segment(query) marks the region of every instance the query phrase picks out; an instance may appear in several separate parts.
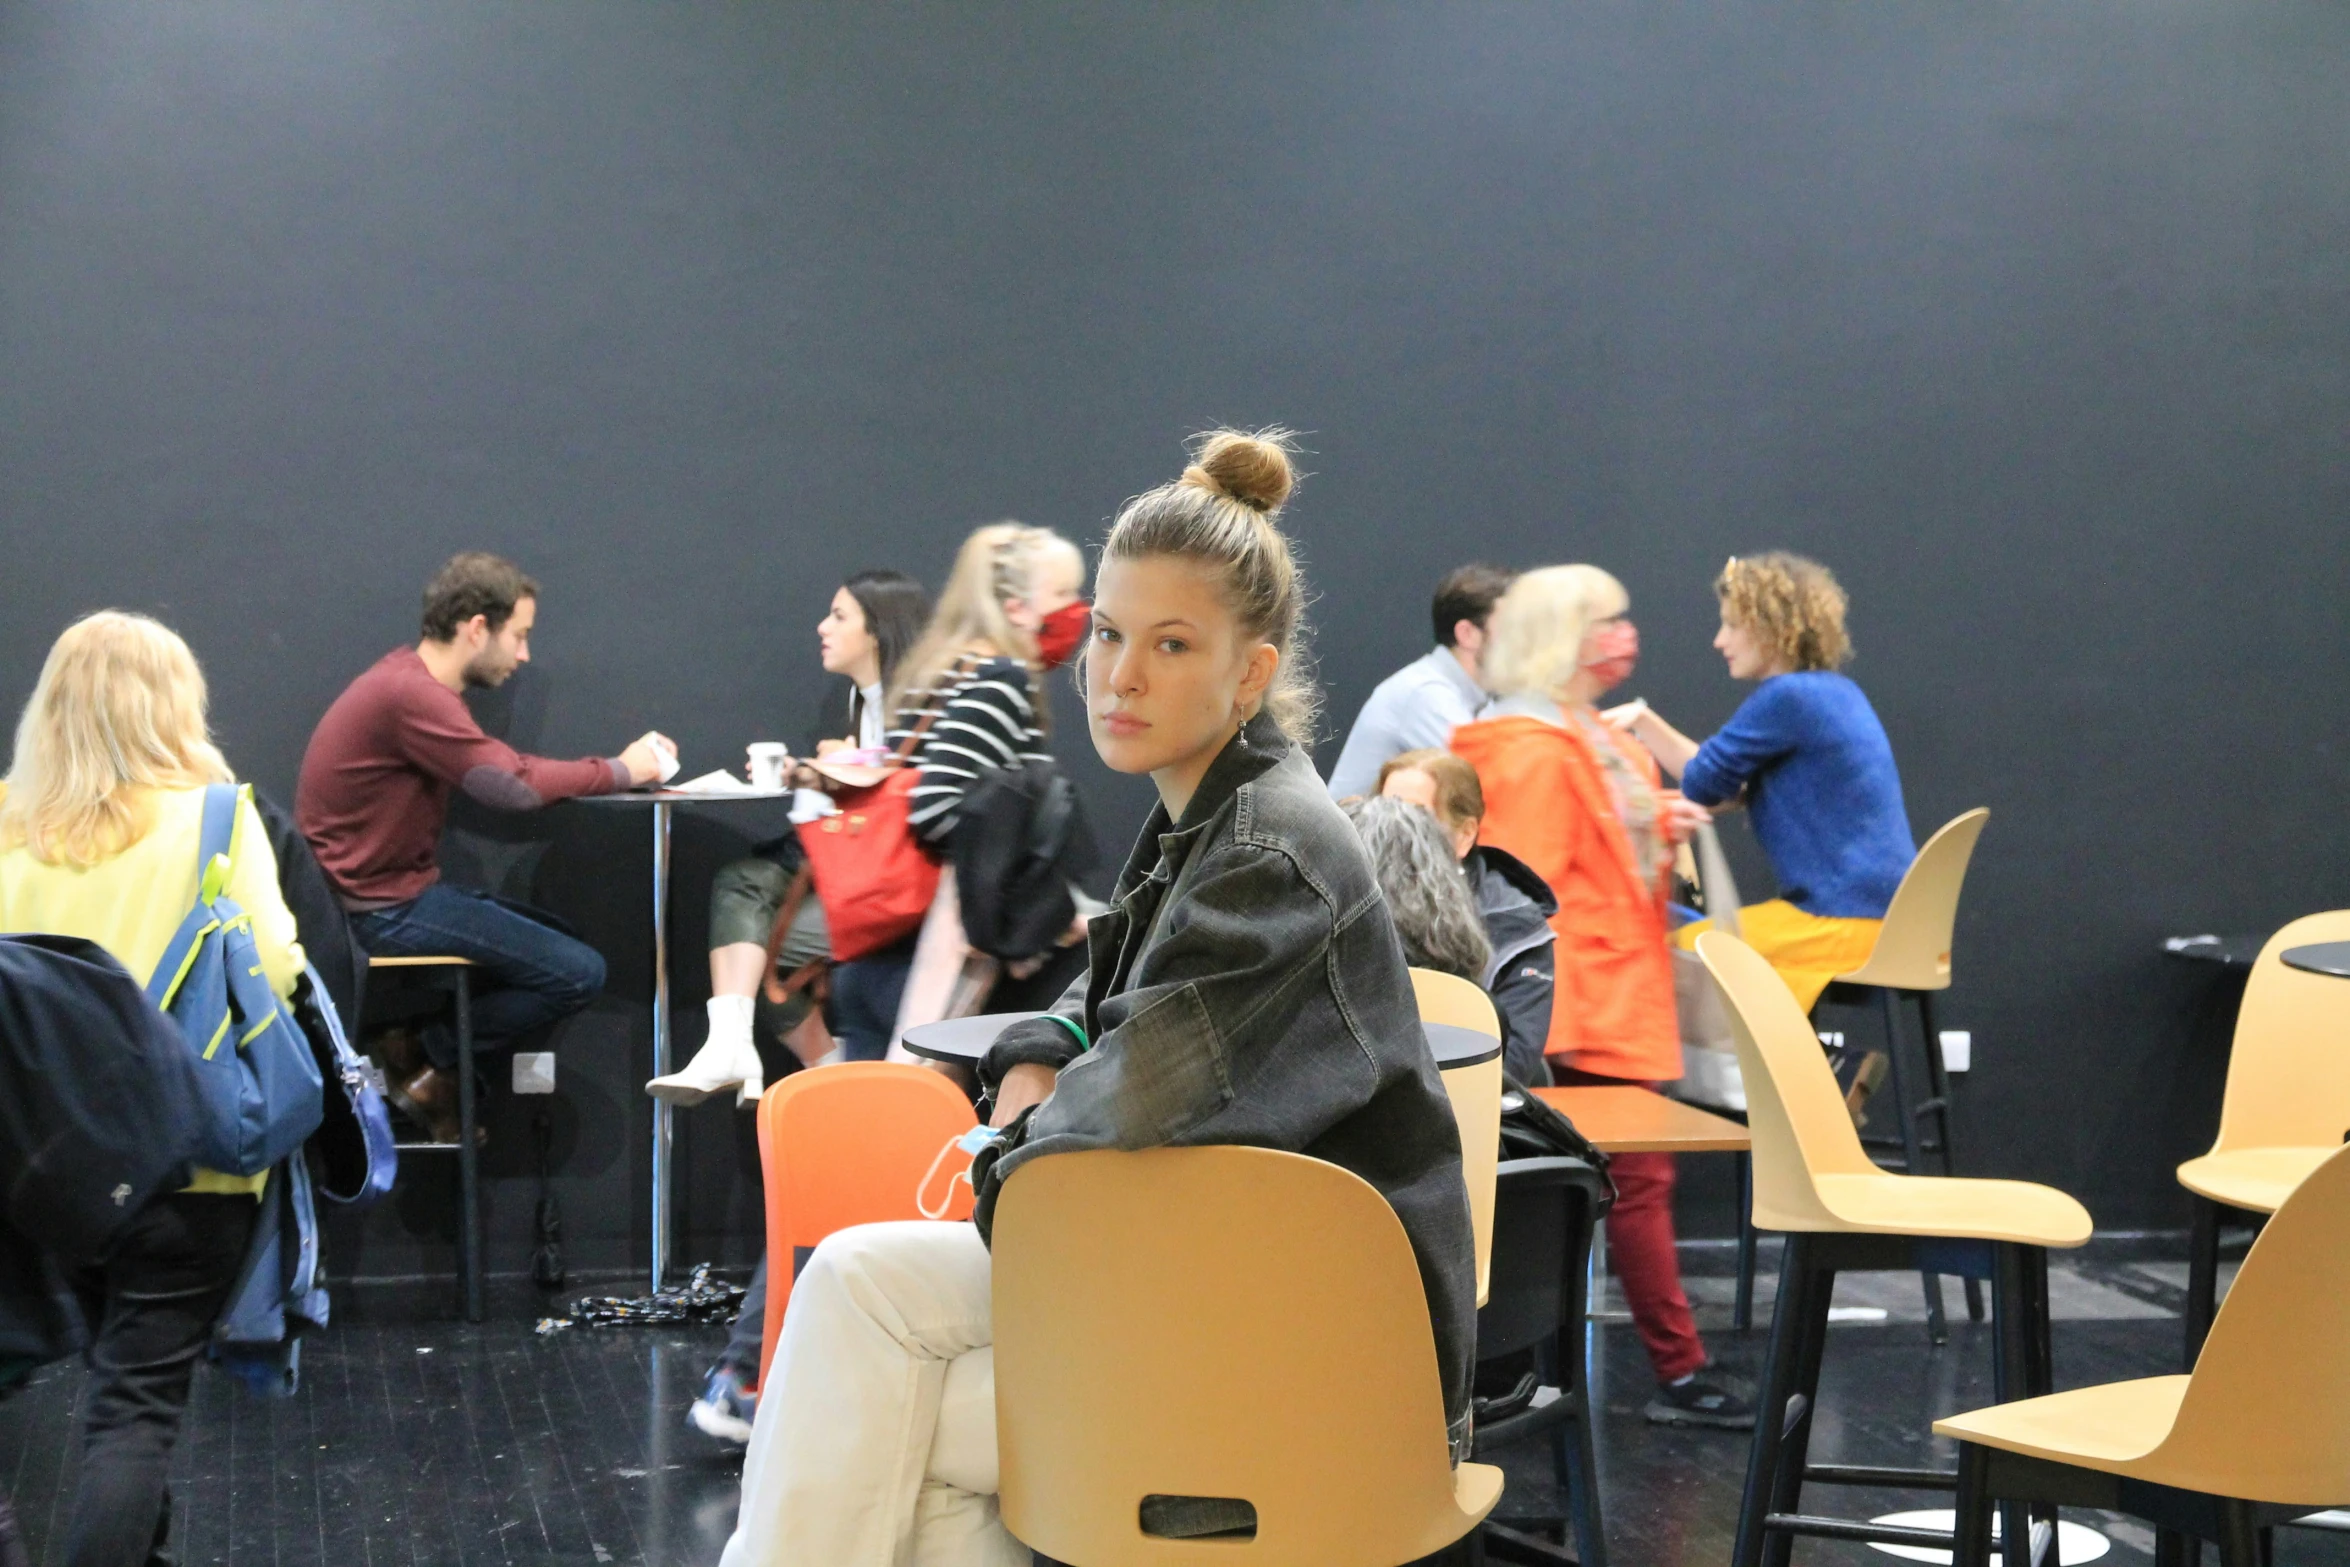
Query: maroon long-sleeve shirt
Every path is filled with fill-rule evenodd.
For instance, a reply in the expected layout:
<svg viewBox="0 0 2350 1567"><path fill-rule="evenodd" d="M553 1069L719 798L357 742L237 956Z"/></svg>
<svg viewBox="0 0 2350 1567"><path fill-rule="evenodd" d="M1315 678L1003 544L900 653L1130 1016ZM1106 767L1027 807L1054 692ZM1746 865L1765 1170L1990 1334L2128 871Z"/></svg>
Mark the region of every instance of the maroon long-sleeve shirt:
<svg viewBox="0 0 2350 1567"><path fill-rule="evenodd" d="M614 792L630 787L629 771L618 759L553 760L522 754L482 731L461 698L434 678L413 646L390 652L348 686L322 717L305 752L296 793L295 817L323 870L349 908L377 908L413 899L438 880L437 852L452 787L497 810L530 810L561 799Z"/></svg>

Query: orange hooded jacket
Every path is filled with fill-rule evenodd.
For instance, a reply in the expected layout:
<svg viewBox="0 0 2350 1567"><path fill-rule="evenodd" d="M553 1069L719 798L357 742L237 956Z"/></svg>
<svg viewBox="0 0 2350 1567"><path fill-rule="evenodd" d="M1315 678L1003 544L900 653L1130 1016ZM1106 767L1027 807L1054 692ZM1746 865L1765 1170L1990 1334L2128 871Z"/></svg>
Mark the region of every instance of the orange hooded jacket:
<svg viewBox="0 0 2350 1567"><path fill-rule="evenodd" d="M1560 906L1549 922L1557 936L1555 996L1546 1053L1579 1070L1642 1082L1674 1080L1683 1075L1671 963L1666 941L1668 894L1666 877L1644 885L1598 760L1581 734L1537 717L1515 715L1479 720L1453 730L1450 748L1476 769L1487 806L1479 840L1517 856L1551 887ZM1656 783L1656 765L1635 742L1610 737Z"/></svg>

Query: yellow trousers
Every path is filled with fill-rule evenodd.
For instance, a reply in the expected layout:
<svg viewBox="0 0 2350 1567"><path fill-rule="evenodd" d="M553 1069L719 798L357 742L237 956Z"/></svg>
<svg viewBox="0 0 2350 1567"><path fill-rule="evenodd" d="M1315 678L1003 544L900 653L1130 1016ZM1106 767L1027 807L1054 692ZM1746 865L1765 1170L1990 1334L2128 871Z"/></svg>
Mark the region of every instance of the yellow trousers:
<svg viewBox="0 0 2350 1567"><path fill-rule="evenodd" d="M1860 968L1872 954L1882 923L1880 919L1826 917L1809 914L1781 898L1743 907L1739 913L1740 936L1773 966L1807 1014L1833 977ZM1711 920L1688 924L1673 932L1672 940L1684 950L1693 949L1697 936L1712 928Z"/></svg>

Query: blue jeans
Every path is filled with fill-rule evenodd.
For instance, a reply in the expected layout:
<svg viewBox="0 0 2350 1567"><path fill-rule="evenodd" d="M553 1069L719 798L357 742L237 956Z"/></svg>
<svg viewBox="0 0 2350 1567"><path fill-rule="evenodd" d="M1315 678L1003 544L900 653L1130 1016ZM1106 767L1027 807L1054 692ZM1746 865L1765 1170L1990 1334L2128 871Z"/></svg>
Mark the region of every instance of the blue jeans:
<svg viewBox="0 0 2350 1567"><path fill-rule="evenodd" d="M831 973L831 1026L845 1061L878 1061L887 1055L913 956L916 938L910 937L898 945L866 957L836 964Z"/></svg>
<svg viewBox="0 0 2350 1567"><path fill-rule="evenodd" d="M436 884L408 903L353 915L351 925L360 945L372 956L460 956L472 960L472 1023L477 1051L509 1047L521 1035L582 1010L603 990L605 960L591 947L514 906L477 891ZM423 1043L430 1061L444 1070L455 1063L454 1030L437 1023L425 1031Z"/></svg>

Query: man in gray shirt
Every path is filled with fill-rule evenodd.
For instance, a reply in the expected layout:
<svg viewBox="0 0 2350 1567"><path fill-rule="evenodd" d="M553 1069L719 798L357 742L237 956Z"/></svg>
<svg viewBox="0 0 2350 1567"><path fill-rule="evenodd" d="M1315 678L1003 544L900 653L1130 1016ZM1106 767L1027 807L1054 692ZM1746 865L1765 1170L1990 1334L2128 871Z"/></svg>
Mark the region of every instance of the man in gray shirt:
<svg viewBox="0 0 2350 1567"><path fill-rule="evenodd" d="M1479 684L1480 659L1492 607L1514 579L1515 573L1485 564L1470 564L1448 573L1438 585L1431 608L1436 648L1387 678L1374 689L1359 713L1328 783L1334 799L1373 793L1380 768L1388 759L1414 749L1447 747L1453 729L1472 720L1489 699Z"/></svg>

